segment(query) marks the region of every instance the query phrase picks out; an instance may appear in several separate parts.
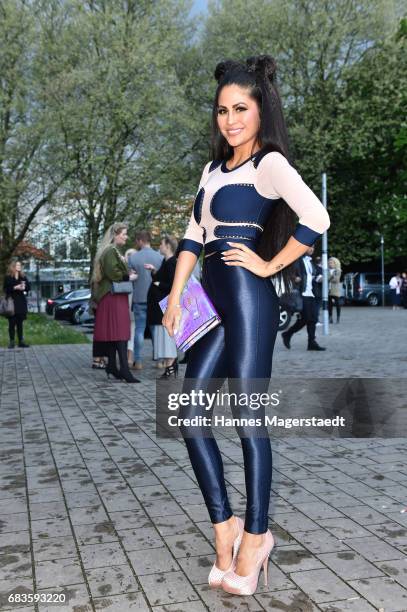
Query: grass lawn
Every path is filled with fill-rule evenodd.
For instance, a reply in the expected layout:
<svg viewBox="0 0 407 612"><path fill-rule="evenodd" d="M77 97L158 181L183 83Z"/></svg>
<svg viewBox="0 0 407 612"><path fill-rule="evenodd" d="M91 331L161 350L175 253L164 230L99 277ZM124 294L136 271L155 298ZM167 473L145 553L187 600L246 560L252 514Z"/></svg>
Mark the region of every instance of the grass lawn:
<svg viewBox="0 0 407 612"><path fill-rule="evenodd" d="M43 314L33 313L29 313L27 318L24 322L24 338L28 345L53 344L71 344L88 343L90 342L86 335L76 330L74 327L63 325ZM0 317L0 346L7 347L9 343L8 328L8 320L4 317Z"/></svg>

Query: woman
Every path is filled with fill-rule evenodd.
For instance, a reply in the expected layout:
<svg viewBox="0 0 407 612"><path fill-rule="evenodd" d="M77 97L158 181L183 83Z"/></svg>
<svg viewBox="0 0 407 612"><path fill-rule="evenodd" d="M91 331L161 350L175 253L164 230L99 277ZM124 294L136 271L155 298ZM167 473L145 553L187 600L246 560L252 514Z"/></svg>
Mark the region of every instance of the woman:
<svg viewBox="0 0 407 612"><path fill-rule="evenodd" d="M124 258L117 248L124 246L127 240L127 225L120 223L114 223L107 231L96 254L91 284L92 290L92 299L96 304L94 339L97 343L103 342L108 359L106 370L107 376L112 375L116 378L124 380L129 383L142 382L132 376L128 366L127 355L127 343L130 337L130 319L128 303L128 293L111 293L112 282L135 280L136 275L130 274ZM119 356L120 370L117 368L116 357L116 350Z"/></svg>
<svg viewBox="0 0 407 612"><path fill-rule="evenodd" d="M336 257L331 257L328 259L329 279L329 293L328 300L329 322L333 324L333 303L335 303L336 309L336 323L339 323L341 308L339 299L341 295L341 275L342 273L340 261Z"/></svg>
<svg viewBox="0 0 407 612"><path fill-rule="evenodd" d="M323 205L288 161L288 145L280 98L275 82L275 60L269 56L258 56L242 62L220 62L214 71L218 83L213 106L212 137L212 160L205 165L189 222L178 257L175 275L163 324L172 336L180 323L180 295L202 249L205 254L202 273L202 284L223 321L190 347L184 383L187 390L212 390L214 378L233 380L233 391L247 392L251 379L263 379L267 391L272 365L272 355L279 322L278 297L270 277L278 275L291 287L292 270L287 267L304 254L329 226L329 217ZM255 435L246 437L245 427L238 428L243 451L247 499L245 522L234 516L228 500L223 473L222 459L214 437L203 425L199 436L196 427L181 426L193 468L204 497L215 532L216 561L208 577L209 584L240 595L251 594L256 590L261 564L267 572L267 561L273 545L273 537L267 527L272 465L270 441L264 424L264 406L255 412L262 422ZM198 416L201 408L191 403L180 409L179 418ZM210 418L212 412L202 407L202 414ZM251 417L254 412L248 407L243 407ZM295 212L300 218L295 228Z"/></svg>
<svg viewBox="0 0 407 612"><path fill-rule="evenodd" d="M11 297L14 304L14 316L8 317L9 327L9 349L15 348L15 332L17 329L18 346L22 348L27 348L30 346L24 342L23 331L23 322L27 317L27 313L28 309L26 296L30 289L30 284L23 271L22 265L20 261L12 261L9 265L7 273L4 279L4 291L7 297Z"/></svg>
<svg viewBox="0 0 407 612"><path fill-rule="evenodd" d="M164 360L165 371L160 378L165 378L172 375L177 376L178 371L177 352L177 348L174 339L169 336L167 330L162 324L163 314L158 302L168 295L170 291L174 277L176 265L176 258L175 254L178 244L177 240L173 237L165 236L161 241L159 249L160 253L165 257L158 271L152 264L144 264L145 268L151 271L152 282L147 295L147 325L150 326L153 342L153 360Z"/></svg>

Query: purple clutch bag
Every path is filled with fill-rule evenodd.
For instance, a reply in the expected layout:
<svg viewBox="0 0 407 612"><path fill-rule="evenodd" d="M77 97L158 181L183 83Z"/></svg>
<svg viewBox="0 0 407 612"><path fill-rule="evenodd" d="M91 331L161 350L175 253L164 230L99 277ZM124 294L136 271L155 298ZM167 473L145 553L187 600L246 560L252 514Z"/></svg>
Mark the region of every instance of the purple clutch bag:
<svg viewBox="0 0 407 612"><path fill-rule="evenodd" d="M180 299L181 309L181 317L177 333L173 336L177 347L180 351L184 352L188 349L204 335L213 328L220 324L221 320L212 303L199 281L192 274L187 282ZM168 296L159 301L159 305L164 314L167 307L168 301Z"/></svg>

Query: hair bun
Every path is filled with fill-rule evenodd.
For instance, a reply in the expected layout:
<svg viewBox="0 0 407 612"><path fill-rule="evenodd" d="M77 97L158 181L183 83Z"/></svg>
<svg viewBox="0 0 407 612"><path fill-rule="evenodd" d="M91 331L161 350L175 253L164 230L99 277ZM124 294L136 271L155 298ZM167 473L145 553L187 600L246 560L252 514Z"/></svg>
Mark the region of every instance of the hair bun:
<svg viewBox="0 0 407 612"><path fill-rule="evenodd" d="M246 63L249 69L262 76L266 79L273 83L277 67L275 59L269 55L259 55L257 56L253 56L247 59Z"/></svg>
<svg viewBox="0 0 407 612"><path fill-rule="evenodd" d="M220 81L226 73L230 71L239 66L239 63L233 60L225 60L220 62L216 65L216 67L214 72L214 76L217 82L219 83Z"/></svg>

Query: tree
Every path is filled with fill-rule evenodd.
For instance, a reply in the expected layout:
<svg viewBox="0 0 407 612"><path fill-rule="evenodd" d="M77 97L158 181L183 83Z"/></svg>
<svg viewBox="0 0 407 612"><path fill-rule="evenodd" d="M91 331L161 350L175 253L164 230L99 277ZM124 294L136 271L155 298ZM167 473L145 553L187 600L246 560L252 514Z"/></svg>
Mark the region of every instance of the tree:
<svg viewBox="0 0 407 612"><path fill-rule="evenodd" d="M29 4L21 0L3 0L0 5L0 205L0 284L5 273L7 263L17 247L24 239L39 211L51 201L70 172L69 167L58 165L59 151L48 125L46 109L42 103L41 84L38 79L38 64L39 48L36 29L36 3ZM48 162L53 159L52 168ZM46 72L46 65L41 68Z"/></svg>
<svg viewBox="0 0 407 612"><path fill-rule="evenodd" d="M384 189L389 194L401 191L400 158L395 145L399 134L405 88L405 48L399 39L396 43L399 11L398 5L390 0L289 0L248 0L224 0L210 3L210 12L200 47L206 51L206 78L197 94L210 103L215 87L212 73L217 62L226 58L244 58L266 52L277 59L280 90L282 94L294 162L306 181L316 193L321 193L321 172L328 172L328 201L331 218L330 249L346 263L354 261L367 261L375 257L374 231L384 227L389 241L397 235L398 248L389 251L389 258L404 250L401 228L404 200L387 198L388 204L383 202Z"/></svg>
<svg viewBox="0 0 407 612"><path fill-rule="evenodd" d="M99 238L109 225L117 220L129 220L133 226L147 221L166 198L176 199L185 193L184 158L190 147L192 124L186 98L177 78L177 64L186 44L190 28L185 18L187 5L173 0L158 0L151 2L113 0L109 2L95 1L47 2L41 17L44 54L49 77L45 100L49 113L48 120L62 136L67 166L74 164L75 170L65 184L62 206L73 207L86 222L86 243L93 260Z"/></svg>

